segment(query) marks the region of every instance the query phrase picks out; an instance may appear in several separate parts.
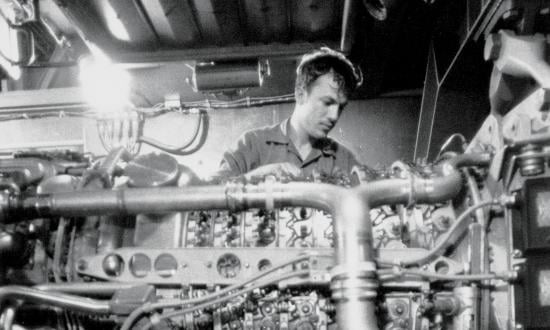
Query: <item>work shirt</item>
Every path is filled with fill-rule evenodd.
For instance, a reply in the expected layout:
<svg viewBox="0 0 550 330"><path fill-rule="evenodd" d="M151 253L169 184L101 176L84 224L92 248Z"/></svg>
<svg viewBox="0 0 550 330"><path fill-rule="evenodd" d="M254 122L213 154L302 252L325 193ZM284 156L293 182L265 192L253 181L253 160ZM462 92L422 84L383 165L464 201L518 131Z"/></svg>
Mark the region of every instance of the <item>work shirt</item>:
<svg viewBox="0 0 550 330"><path fill-rule="evenodd" d="M285 119L282 123L245 132L240 138L235 146L225 152L221 163L220 172L229 176L235 176L243 174L264 165L286 162L294 164L302 170L304 176L309 176L314 173L324 175L349 174L353 166L359 164L354 155L347 149L335 141L329 138L322 139L315 145L306 159L302 159L297 149L288 136L289 119Z"/></svg>

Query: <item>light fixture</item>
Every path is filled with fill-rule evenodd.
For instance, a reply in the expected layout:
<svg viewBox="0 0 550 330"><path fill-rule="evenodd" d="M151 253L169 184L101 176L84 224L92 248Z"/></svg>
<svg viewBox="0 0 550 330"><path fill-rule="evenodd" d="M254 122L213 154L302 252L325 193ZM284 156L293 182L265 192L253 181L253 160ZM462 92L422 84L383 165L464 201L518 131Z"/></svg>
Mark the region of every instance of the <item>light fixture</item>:
<svg viewBox="0 0 550 330"><path fill-rule="evenodd" d="M104 112L116 112L124 110L129 104L130 80L130 74L119 66L114 65L104 53L94 49L92 52L93 56L85 57L79 61L80 73L80 78L85 98L96 110Z"/></svg>

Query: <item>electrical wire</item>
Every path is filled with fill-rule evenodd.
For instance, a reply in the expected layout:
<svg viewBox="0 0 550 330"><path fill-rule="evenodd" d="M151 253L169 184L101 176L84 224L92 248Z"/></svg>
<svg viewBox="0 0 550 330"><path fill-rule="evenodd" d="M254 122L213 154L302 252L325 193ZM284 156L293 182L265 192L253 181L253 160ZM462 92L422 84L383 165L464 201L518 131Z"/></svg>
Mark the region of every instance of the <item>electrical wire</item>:
<svg viewBox="0 0 550 330"><path fill-rule="evenodd" d="M141 132L141 127L142 117L137 112L127 112L129 113L124 113L120 116L111 118L105 118L105 115L96 120L96 125L100 141L104 149L109 152L115 148L122 146L133 155L137 155L136 148L138 152L140 148L139 136Z"/></svg>
<svg viewBox="0 0 550 330"><path fill-rule="evenodd" d="M472 213L481 208L501 204L501 201L496 200L487 201L481 202L470 207L460 215L436 246L421 256L408 259L394 261L381 259L377 260L378 263L385 264L408 266L421 265L442 254L444 250L453 244L452 239L455 238L460 237L462 233L466 230L467 226L465 225Z"/></svg>
<svg viewBox="0 0 550 330"><path fill-rule="evenodd" d="M439 159L439 158L444 151L449 147L454 140L458 138L461 141L462 145L463 152L467 143L467 141L463 134L459 133L454 133L442 144L437 155L435 159Z"/></svg>
<svg viewBox="0 0 550 330"><path fill-rule="evenodd" d="M273 104L294 102L295 100L294 94L285 94L285 95L266 97L248 97L232 101L223 101L206 99L206 100L187 102L181 102L179 107L166 107L163 103L159 103L149 108L135 108L135 110L149 116L155 116L167 112L177 111L182 112L188 112L191 110L200 110L205 111L244 108L255 107L259 107Z"/></svg>
<svg viewBox="0 0 550 330"><path fill-rule="evenodd" d="M392 280L397 277L408 276L412 276L430 279L436 281L479 281L499 279L505 280L509 280L515 277L513 274L504 273L500 274L495 273L475 274L442 274L416 270L406 269L395 267L391 270L381 270L377 272L379 276L379 280L384 281ZM390 275L385 277L384 275Z"/></svg>
<svg viewBox="0 0 550 330"><path fill-rule="evenodd" d="M171 153L175 153L184 152L192 145L196 142L202 127L205 120L204 117L205 115L203 111L199 111L198 117L194 126L192 135L186 142L179 146L171 146L149 137L142 136L138 138L138 142L144 143L164 151Z"/></svg>
<svg viewBox="0 0 550 330"><path fill-rule="evenodd" d="M217 297L238 289L238 288L243 287L253 282L274 272L299 262L305 261L312 257L312 255L304 255L290 260L274 266L249 278L243 282L229 286L219 291L201 297L184 300L176 300L143 305L132 312L126 319L121 327L121 330L129 330L134 323L142 314L150 312L157 309L172 308L179 307L186 304L197 304Z"/></svg>
<svg viewBox="0 0 550 330"><path fill-rule="evenodd" d="M156 322L159 322L165 319L169 319L175 317L185 314L191 313L195 311L203 309L207 307L225 302L232 299L236 297L247 293L256 289L280 282L287 279L295 277L300 277L305 276L310 274L310 270L304 270L300 271L296 271L289 273L283 274L275 278L260 282L244 289L237 291L226 296L215 299L198 305L167 313L160 316L156 318ZM143 327L142 326L142 330L148 330L154 325L150 322Z"/></svg>
<svg viewBox="0 0 550 330"><path fill-rule="evenodd" d="M179 107L167 107L162 103L158 103L151 107L132 107L132 110L146 117L155 116L169 112L194 113L197 111L208 111L222 109L234 109L250 107L259 107L267 105L282 103L294 102L294 94L283 95L268 97L248 97L233 101L206 100L190 102L182 102ZM85 110L88 106L81 104L73 104L75 105L53 106L42 106L38 108L15 109L12 113L0 115L0 121L18 120L27 119L36 119L52 117L81 117L93 119L105 119L105 114L99 111Z"/></svg>

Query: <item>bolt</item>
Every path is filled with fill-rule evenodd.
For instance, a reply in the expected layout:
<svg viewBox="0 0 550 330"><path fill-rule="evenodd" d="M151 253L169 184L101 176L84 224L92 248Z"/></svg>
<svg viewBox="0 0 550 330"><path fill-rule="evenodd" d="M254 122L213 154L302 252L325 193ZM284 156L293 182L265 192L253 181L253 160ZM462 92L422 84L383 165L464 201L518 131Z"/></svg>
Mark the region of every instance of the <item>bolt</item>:
<svg viewBox="0 0 550 330"><path fill-rule="evenodd" d="M309 305L306 304L302 306L302 311L304 314L308 314L311 311Z"/></svg>
<svg viewBox="0 0 550 330"><path fill-rule="evenodd" d="M395 310L397 314L402 314L404 311L403 307L399 305L398 305Z"/></svg>
<svg viewBox="0 0 550 330"><path fill-rule="evenodd" d="M78 270L83 271L85 271L87 269L88 265L86 261L82 259L80 261L79 259L77 266Z"/></svg>
<svg viewBox="0 0 550 330"><path fill-rule="evenodd" d="M512 253L512 257L515 258L521 258L522 256L522 251L518 249L514 249Z"/></svg>

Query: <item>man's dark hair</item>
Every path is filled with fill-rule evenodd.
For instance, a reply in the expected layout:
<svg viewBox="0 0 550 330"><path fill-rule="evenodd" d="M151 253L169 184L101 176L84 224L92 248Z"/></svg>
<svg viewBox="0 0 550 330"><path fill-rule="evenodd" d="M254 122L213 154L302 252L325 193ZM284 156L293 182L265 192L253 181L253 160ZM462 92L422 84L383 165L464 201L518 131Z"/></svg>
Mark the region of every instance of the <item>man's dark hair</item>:
<svg viewBox="0 0 550 330"><path fill-rule="evenodd" d="M311 85L321 76L330 72L334 73L334 78L340 88L348 97L356 87L361 84L362 80L360 73L344 55L340 53L327 48L320 48L322 49L309 54L304 55L302 61L298 67L295 85L295 94L298 96L310 91Z"/></svg>

